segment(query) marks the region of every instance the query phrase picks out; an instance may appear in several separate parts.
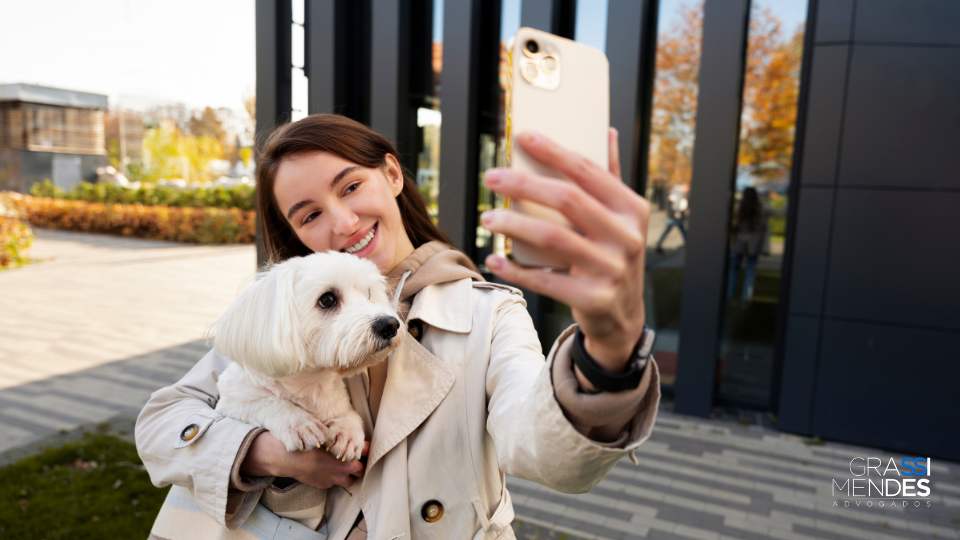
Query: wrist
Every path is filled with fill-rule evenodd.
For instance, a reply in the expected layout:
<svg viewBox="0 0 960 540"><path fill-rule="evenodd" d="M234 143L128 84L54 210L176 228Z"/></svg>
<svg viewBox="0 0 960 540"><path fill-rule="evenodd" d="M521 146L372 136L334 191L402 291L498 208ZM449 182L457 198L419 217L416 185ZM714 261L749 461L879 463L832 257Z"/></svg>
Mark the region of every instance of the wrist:
<svg viewBox="0 0 960 540"><path fill-rule="evenodd" d="M616 373L624 371L631 359L631 354L635 347L636 343L642 335L635 339L619 340L612 342L602 342L597 340L593 340L588 336L584 335L584 346L587 352L590 356L599 365L607 371Z"/></svg>
<svg viewBox="0 0 960 540"><path fill-rule="evenodd" d="M289 476L286 465L286 450L281 442L268 431L263 431L253 441L240 467L241 474L250 477L271 477Z"/></svg>

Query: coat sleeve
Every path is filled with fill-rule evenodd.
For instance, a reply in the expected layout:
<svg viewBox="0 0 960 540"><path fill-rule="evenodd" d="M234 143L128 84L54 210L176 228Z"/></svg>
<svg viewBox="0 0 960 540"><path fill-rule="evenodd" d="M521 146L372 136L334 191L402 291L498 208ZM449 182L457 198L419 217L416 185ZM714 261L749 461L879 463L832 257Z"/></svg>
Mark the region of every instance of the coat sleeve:
<svg viewBox="0 0 960 540"><path fill-rule="evenodd" d="M249 516L258 501L263 489L271 482L272 478L244 479L238 475L239 466L254 437L261 432L262 428L223 416L214 410L218 399L217 378L229 363L228 359L211 350L177 383L160 389L152 394L138 417L135 428L135 436L137 449L153 484L158 487L174 484L189 489L198 505L219 523L229 528L236 528Z"/></svg>
<svg viewBox="0 0 960 540"><path fill-rule="evenodd" d="M488 400L487 430L493 441L500 465L506 473L524 478L564 492L586 492L599 482L620 458L628 454L636 464L635 449L650 436L656 416L660 399L659 374L655 362L649 361L640 384L636 389L617 393L583 394L577 391L569 353L575 325L567 328L555 341L545 360L541 351L541 345L522 298L514 297L499 306L495 317L486 385Z"/></svg>

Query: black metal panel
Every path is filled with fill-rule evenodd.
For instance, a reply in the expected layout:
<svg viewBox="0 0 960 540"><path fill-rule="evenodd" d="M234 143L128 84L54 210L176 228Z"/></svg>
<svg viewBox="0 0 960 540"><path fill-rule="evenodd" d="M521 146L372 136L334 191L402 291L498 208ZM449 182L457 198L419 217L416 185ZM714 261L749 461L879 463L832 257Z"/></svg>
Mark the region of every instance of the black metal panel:
<svg viewBox="0 0 960 540"><path fill-rule="evenodd" d="M940 192L842 189L837 192L826 308L826 316L896 324L960 330L960 287L956 283L960 272L960 249L956 249L957 233L960 229L960 192Z"/></svg>
<svg viewBox="0 0 960 540"><path fill-rule="evenodd" d="M305 73L309 80L308 93L308 114L336 112L336 38L336 0L305 0Z"/></svg>
<svg viewBox="0 0 960 540"><path fill-rule="evenodd" d="M690 201L690 220L684 273L680 340L676 389L676 411L708 417L712 406L727 256L727 232L736 166L744 63L749 10L749 0L706 0L704 9L703 40L700 68L696 128Z"/></svg>
<svg viewBox="0 0 960 540"><path fill-rule="evenodd" d="M852 55L842 151L843 159L839 170L838 185L879 186L928 189L960 189L960 144L960 47L912 47L856 46Z"/></svg>
<svg viewBox="0 0 960 540"><path fill-rule="evenodd" d="M334 112L347 116L365 124L370 124L370 91L371 37L370 33L372 12L370 0L336 0L335 12L336 28L341 30L335 34L335 87L336 103Z"/></svg>
<svg viewBox="0 0 960 540"><path fill-rule="evenodd" d="M838 45L836 46L816 46L812 52L812 63L807 108L805 113L806 125L802 151L800 155L802 166L800 180L803 186L820 185L834 186L835 182L843 119L844 100L848 62L849 46Z"/></svg>
<svg viewBox="0 0 960 540"><path fill-rule="evenodd" d="M576 14L576 0L521 0L521 18L520 25L546 31L570 39L574 37Z"/></svg>
<svg viewBox="0 0 960 540"><path fill-rule="evenodd" d="M800 193L798 204L797 220L793 243L792 268L790 280L789 307L790 314L803 314L820 316L823 306L823 297L828 265L828 254L831 228L832 208L835 190L828 188L805 188Z"/></svg>
<svg viewBox="0 0 960 540"><path fill-rule="evenodd" d="M851 32L853 20L854 0L824 0L817 3L815 38L815 43L832 42L849 42L851 38Z"/></svg>
<svg viewBox="0 0 960 540"><path fill-rule="evenodd" d="M611 122L618 131L620 156L624 181L640 193L645 193L647 159L653 88L656 39L656 13L659 2L655 0L609 0L607 16L607 43L606 50L610 65L611 106L610 113Z"/></svg>
<svg viewBox="0 0 960 540"><path fill-rule="evenodd" d="M411 23L423 13L413 14L414 4L422 6L424 1L398 0L373 0L372 6L373 10L371 39L370 126L393 141L400 155L400 162L409 170L417 170L415 112L409 95L410 83L409 77L411 62Z"/></svg>
<svg viewBox="0 0 960 540"><path fill-rule="evenodd" d="M292 7L291 0L257 0L255 5L256 49L256 117L255 142L257 149L261 147L269 133L277 126L290 120L291 104L291 64L292 60L291 39ZM262 243L262 223L258 218L256 230L257 264L260 268L265 261L265 254Z"/></svg>
<svg viewBox="0 0 960 540"><path fill-rule="evenodd" d="M812 428L812 407L811 398L814 394L817 371L817 365L820 325L820 316L792 316L788 318L784 348L784 360L780 383L780 395L778 413L778 425L783 429L795 432L810 433Z"/></svg>
<svg viewBox="0 0 960 540"><path fill-rule="evenodd" d="M495 128L496 116L488 111L495 110L497 95L497 75L499 55L499 2L487 2L480 0L446 0L444 5L443 38L445 59L441 76L442 89L441 108L442 119L441 132L442 149L440 167L439 212L439 225L457 248L474 258L477 221L477 198L479 175L479 136L483 112Z"/></svg>
<svg viewBox="0 0 960 540"><path fill-rule="evenodd" d="M859 2L856 9L856 19L854 33L856 42L867 42L925 44L945 44L960 45L960 3L955 0L870 0Z"/></svg>
<svg viewBox="0 0 960 540"><path fill-rule="evenodd" d="M830 321L823 328L814 414L815 432L825 438L916 454L960 460L960 431L954 428L960 415L960 400L956 399L956 382L960 376L960 333L892 326Z"/></svg>

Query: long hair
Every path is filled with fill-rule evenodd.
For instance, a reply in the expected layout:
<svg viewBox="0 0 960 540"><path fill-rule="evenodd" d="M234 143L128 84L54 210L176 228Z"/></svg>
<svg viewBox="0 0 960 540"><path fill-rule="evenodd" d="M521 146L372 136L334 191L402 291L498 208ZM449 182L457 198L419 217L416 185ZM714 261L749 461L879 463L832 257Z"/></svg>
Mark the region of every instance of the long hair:
<svg viewBox="0 0 960 540"><path fill-rule="evenodd" d="M326 152L366 168L383 167L387 154L398 155L393 145L382 135L362 124L343 116L331 114L315 114L294 122L280 126L269 135L257 157L257 182L256 205L262 225L264 247L269 262L276 263L292 257L307 255L313 252L301 242L278 207L274 193L274 186L277 169L284 158L306 152ZM423 200L408 171L403 169L403 189L396 199L406 234L415 248L431 240L437 240L450 244L449 240L431 221Z"/></svg>
<svg viewBox="0 0 960 540"><path fill-rule="evenodd" d="M757 230L761 227L762 211L762 207L757 190L753 187L746 187L742 193L742 197L737 211L735 230L743 232L752 232Z"/></svg>

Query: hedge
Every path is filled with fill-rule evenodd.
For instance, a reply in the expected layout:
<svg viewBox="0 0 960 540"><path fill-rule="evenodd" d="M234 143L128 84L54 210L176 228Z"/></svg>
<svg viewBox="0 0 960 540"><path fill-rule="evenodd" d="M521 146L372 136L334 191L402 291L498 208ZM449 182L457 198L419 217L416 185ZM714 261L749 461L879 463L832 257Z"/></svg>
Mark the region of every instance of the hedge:
<svg viewBox="0 0 960 540"><path fill-rule="evenodd" d="M112 204L28 196L19 196L14 201L29 223L37 227L86 232L102 233L150 239L206 244L252 243L255 237L255 211L218 208L182 208L163 206L146 206L138 204Z"/></svg>
<svg viewBox="0 0 960 540"><path fill-rule="evenodd" d="M253 186L247 185L199 187L193 188L182 188L171 186L145 184L134 188L111 184L82 182L67 192L54 185L49 179L32 185L30 192L32 196L103 203L136 204L157 206L212 208L237 208L243 210L253 210L255 191Z"/></svg>
<svg viewBox="0 0 960 540"><path fill-rule="evenodd" d="M21 221L16 202L13 197L0 192L0 270L8 268L21 266L29 262L26 253L33 241L33 235L29 226Z"/></svg>

